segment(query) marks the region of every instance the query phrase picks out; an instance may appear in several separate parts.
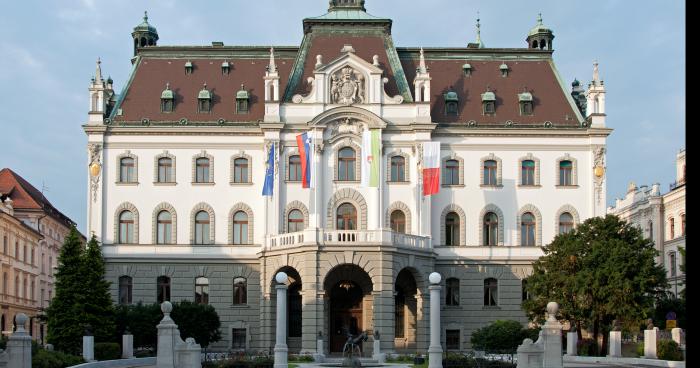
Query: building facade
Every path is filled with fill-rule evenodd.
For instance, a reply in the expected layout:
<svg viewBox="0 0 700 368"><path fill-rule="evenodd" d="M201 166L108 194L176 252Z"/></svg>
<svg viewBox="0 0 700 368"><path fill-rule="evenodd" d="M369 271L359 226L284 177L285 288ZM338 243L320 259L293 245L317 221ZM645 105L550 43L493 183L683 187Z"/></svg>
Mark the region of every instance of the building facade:
<svg viewBox="0 0 700 368"><path fill-rule="evenodd" d="M53 206L43 194L18 174L7 167L0 171L0 194L3 222L0 228L0 237L3 241L2 256L2 298L0 302L0 328L3 334L12 333L14 317L17 313L25 313L30 319L28 331L35 340L44 342L46 327L38 317L43 314L54 294L54 269L58 263L58 257L63 240L75 223Z"/></svg>
<svg viewBox="0 0 700 368"><path fill-rule="evenodd" d="M88 231L97 235L102 243L115 302L125 303L192 300L213 305L222 319L223 338L212 349L269 350L275 343L275 301L273 278L279 270L290 274L288 342L291 351L315 352L319 336L325 341L323 354L340 352L349 332L378 331L383 351L427 351L429 305L427 276L435 270L443 275L442 345L451 350L469 349L471 332L499 318L528 322L520 306L525 294L521 280L531 273L531 263L543 254L541 246L588 217L605 215L605 145L611 130L605 126L605 88L595 65L593 79L584 93L578 83L570 93L551 60L553 33L538 19L523 48L485 48L477 22L477 40L461 48L396 47L392 39L392 20L369 15L361 0L331 1L326 15L303 19L303 40L300 46L162 46L147 17L133 30L134 54L131 76L119 95L98 66L90 87L90 111L84 128L88 142ZM367 130L380 132L380 178L378 187L361 186L362 134ZM440 142L440 193L422 197L423 145L427 142ZM261 196L271 148L273 157L272 196ZM302 158L311 155L311 188L304 188ZM309 152L301 152L296 138L307 132ZM371 351L372 337L363 350Z"/></svg>
<svg viewBox="0 0 700 368"><path fill-rule="evenodd" d="M686 225L685 184L685 149L681 149L676 156L676 180L670 184L668 192L661 194L661 187L659 183L653 184L651 188L645 185L638 187L633 181L629 185L625 197L616 199L615 205L608 208L608 213L613 214L639 227L647 237L653 240L658 253L657 262L665 267L670 286L670 290L677 298L685 286L685 276L680 269L681 265L684 260L679 252L679 248L685 248Z"/></svg>

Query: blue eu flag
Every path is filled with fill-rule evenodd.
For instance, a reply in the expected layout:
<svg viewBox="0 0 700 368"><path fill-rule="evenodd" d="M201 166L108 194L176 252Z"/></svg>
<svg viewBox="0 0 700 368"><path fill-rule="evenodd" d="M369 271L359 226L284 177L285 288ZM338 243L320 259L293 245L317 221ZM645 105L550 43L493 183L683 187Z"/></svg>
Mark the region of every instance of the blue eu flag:
<svg viewBox="0 0 700 368"><path fill-rule="evenodd" d="M269 150L268 160L266 166L267 166L266 173L262 195L265 196L273 196L274 170L275 145L275 144L273 142Z"/></svg>

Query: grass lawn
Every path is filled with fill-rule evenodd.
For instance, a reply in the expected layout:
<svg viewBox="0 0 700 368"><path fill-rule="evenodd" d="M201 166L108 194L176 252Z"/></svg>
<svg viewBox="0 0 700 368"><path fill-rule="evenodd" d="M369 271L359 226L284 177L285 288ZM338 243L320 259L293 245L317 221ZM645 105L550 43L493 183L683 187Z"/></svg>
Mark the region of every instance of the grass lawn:
<svg viewBox="0 0 700 368"><path fill-rule="evenodd" d="M298 364L293 363L289 363L288 366L290 368L298 368Z"/></svg>

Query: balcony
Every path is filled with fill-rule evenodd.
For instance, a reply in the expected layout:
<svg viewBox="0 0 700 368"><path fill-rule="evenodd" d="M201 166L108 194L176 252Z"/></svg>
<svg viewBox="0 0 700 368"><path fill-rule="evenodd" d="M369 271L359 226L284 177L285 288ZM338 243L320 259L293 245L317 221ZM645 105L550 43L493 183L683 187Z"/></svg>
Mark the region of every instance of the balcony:
<svg viewBox="0 0 700 368"><path fill-rule="evenodd" d="M399 233L389 230L364 230L360 231L340 230L308 229L300 232L267 236L263 247L265 251L271 251L287 249L306 245L331 246L391 246L428 251L432 251L432 243L430 238L421 236Z"/></svg>

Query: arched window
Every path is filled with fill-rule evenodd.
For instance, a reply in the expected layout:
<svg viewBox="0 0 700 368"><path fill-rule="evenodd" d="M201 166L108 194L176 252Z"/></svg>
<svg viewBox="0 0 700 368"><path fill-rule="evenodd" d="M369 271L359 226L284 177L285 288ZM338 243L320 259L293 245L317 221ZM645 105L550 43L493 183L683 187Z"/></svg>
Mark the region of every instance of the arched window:
<svg viewBox="0 0 700 368"><path fill-rule="evenodd" d="M559 234L563 234L571 231L574 227L574 220L573 216L569 213L565 212L560 215L559 220Z"/></svg>
<svg viewBox="0 0 700 368"><path fill-rule="evenodd" d="M498 306L498 293L497 295L498 281L493 278L488 278L484 280L484 306Z"/></svg>
<svg viewBox="0 0 700 368"><path fill-rule="evenodd" d="M244 211L239 211L234 214L233 219L233 244L239 245L244 244L248 244L248 216Z"/></svg>
<svg viewBox="0 0 700 368"><path fill-rule="evenodd" d="M392 182L405 182L405 157L397 155L391 157L391 169L390 178Z"/></svg>
<svg viewBox="0 0 700 368"><path fill-rule="evenodd" d="M292 233L302 231L304 228L304 218L303 213L299 210L296 209L289 212L287 222L288 220L288 233Z"/></svg>
<svg viewBox="0 0 700 368"><path fill-rule="evenodd" d="M172 216L170 212L164 210L159 213L157 217L157 244L172 244Z"/></svg>
<svg viewBox="0 0 700 368"><path fill-rule="evenodd" d="M356 159L356 153L354 149L349 147L346 147L341 149L338 153L338 180L343 181L354 181L356 177L355 173Z"/></svg>
<svg viewBox="0 0 700 368"><path fill-rule="evenodd" d="M669 259L669 267L670 275L671 277L675 277L677 273L676 270L676 256L675 252L670 252L668 253Z"/></svg>
<svg viewBox="0 0 700 368"><path fill-rule="evenodd" d="M195 280L195 304L208 304L209 298L209 282L208 278L204 277L197 277Z"/></svg>
<svg viewBox="0 0 700 368"><path fill-rule="evenodd" d="M236 158L234 161L234 183L249 183L249 177L248 173L249 165L248 159L244 158Z"/></svg>
<svg viewBox="0 0 700 368"><path fill-rule="evenodd" d="M291 181L302 181L301 160L299 155L293 155L289 157L289 161L288 180Z"/></svg>
<svg viewBox="0 0 700 368"><path fill-rule="evenodd" d="M445 220L445 246L458 246L459 242L460 220L458 214L454 212L451 212L446 215Z"/></svg>
<svg viewBox="0 0 700 368"><path fill-rule="evenodd" d="M494 246L498 245L498 216L492 212L488 212L484 217L484 232L483 230L484 238L484 245L489 246Z"/></svg>
<svg viewBox="0 0 700 368"><path fill-rule="evenodd" d="M337 210L336 223L336 230L357 230L357 210L352 204L348 203L344 203L339 206Z"/></svg>
<svg viewBox="0 0 700 368"><path fill-rule="evenodd" d="M123 244L134 244L134 217L133 213L127 210L120 213L119 218L119 236L118 243Z"/></svg>
<svg viewBox="0 0 700 368"><path fill-rule="evenodd" d="M445 168L444 185L460 185L459 176L459 160L445 160Z"/></svg>
<svg viewBox="0 0 700 368"><path fill-rule="evenodd" d="M521 185L535 185L535 162L532 160L523 160L521 170L522 170L521 181Z"/></svg>
<svg viewBox="0 0 700 368"><path fill-rule="evenodd" d="M573 166L572 161L564 160L559 163L560 176L560 180L559 185L562 186L568 186L573 185Z"/></svg>
<svg viewBox="0 0 700 368"><path fill-rule="evenodd" d="M199 211L195 217L195 244L210 244L210 221L209 214L205 211Z"/></svg>
<svg viewBox="0 0 700 368"><path fill-rule="evenodd" d="M521 246L535 246L535 228L536 224L534 215L528 211L527 213L523 214L521 218Z"/></svg>
<svg viewBox="0 0 700 368"><path fill-rule="evenodd" d="M160 183L167 183L174 182L173 167L173 160L166 157L158 159L158 176L157 181Z"/></svg>
<svg viewBox="0 0 700 368"><path fill-rule="evenodd" d="M650 220L648 223L649 235L649 239L653 240L653 221Z"/></svg>
<svg viewBox="0 0 700 368"><path fill-rule="evenodd" d="M483 177L484 181L483 185L493 185L493 186L497 185L497 162L494 160L486 160L483 167L484 173Z"/></svg>
<svg viewBox="0 0 700 368"><path fill-rule="evenodd" d="M533 48L537 49L538 48L538 44L537 40L534 40L532 44L532 48Z"/></svg>
<svg viewBox="0 0 700 368"><path fill-rule="evenodd" d="M171 285L170 278L166 276L159 276L157 279L157 301L159 304L165 301L170 301L170 297Z"/></svg>
<svg viewBox="0 0 700 368"><path fill-rule="evenodd" d="M396 210L391 213L390 218L390 224L391 228L394 232L401 233L406 233L406 218L404 212L400 210Z"/></svg>
<svg viewBox="0 0 700 368"><path fill-rule="evenodd" d="M6 272L4 272L3 275L3 281L2 279L3 285L3 294L8 295L9 295L8 282L8 276Z"/></svg>
<svg viewBox="0 0 700 368"><path fill-rule="evenodd" d="M675 220L674 218L670 218L669 220L670 228L670 239L674 239L675 237Z"/></svg>
<svg viewBox="0 0 700 368"><path fill-rule="evenodd" d="M210 159L202 157L196 159L196 172L195 183L205 183L210 182Z"/></svg>
<svg viewBox="0 0 700 368"><path fill-rule="evenodd" d="M686 234L686 223L685 214L681 214L681 236L685 236Z"/></svg>
<svg viewBox="0 0 700 368"><path fill-rule="evenodd" d="M120 276L119 279L119 304L124 305L128 305L132 303L132 278L129 276Z"/></svg>
<svg viewBox="0 0 700 368"><path fill-rule="evenodd" d="M233 281L233 305L243 305L247 304L247 280L242 277L236 277Z"/></svg>
<svg viewBox="0 0 700 368"><path fill-rule="evenodd" d="M446 281L446 305L453 306L458 306L460 303L460 283L458 279L454 278L448 278Z"/></svg>
<svg viewBox="0 0 700 368"><path fill-rule="evenodd" d="M19 300L21 295L20 294L20 280L19 276L16 276L15 281L15 298L18 302Z"/></svg>
<svg viewBox="0 0 700 368"><path fill-rule="evenodd" d="M134 158L129 157L125 157L120 159L120 177L119 181L122 183L131 183L136 182L135 167L135 162Z"/></svg>

